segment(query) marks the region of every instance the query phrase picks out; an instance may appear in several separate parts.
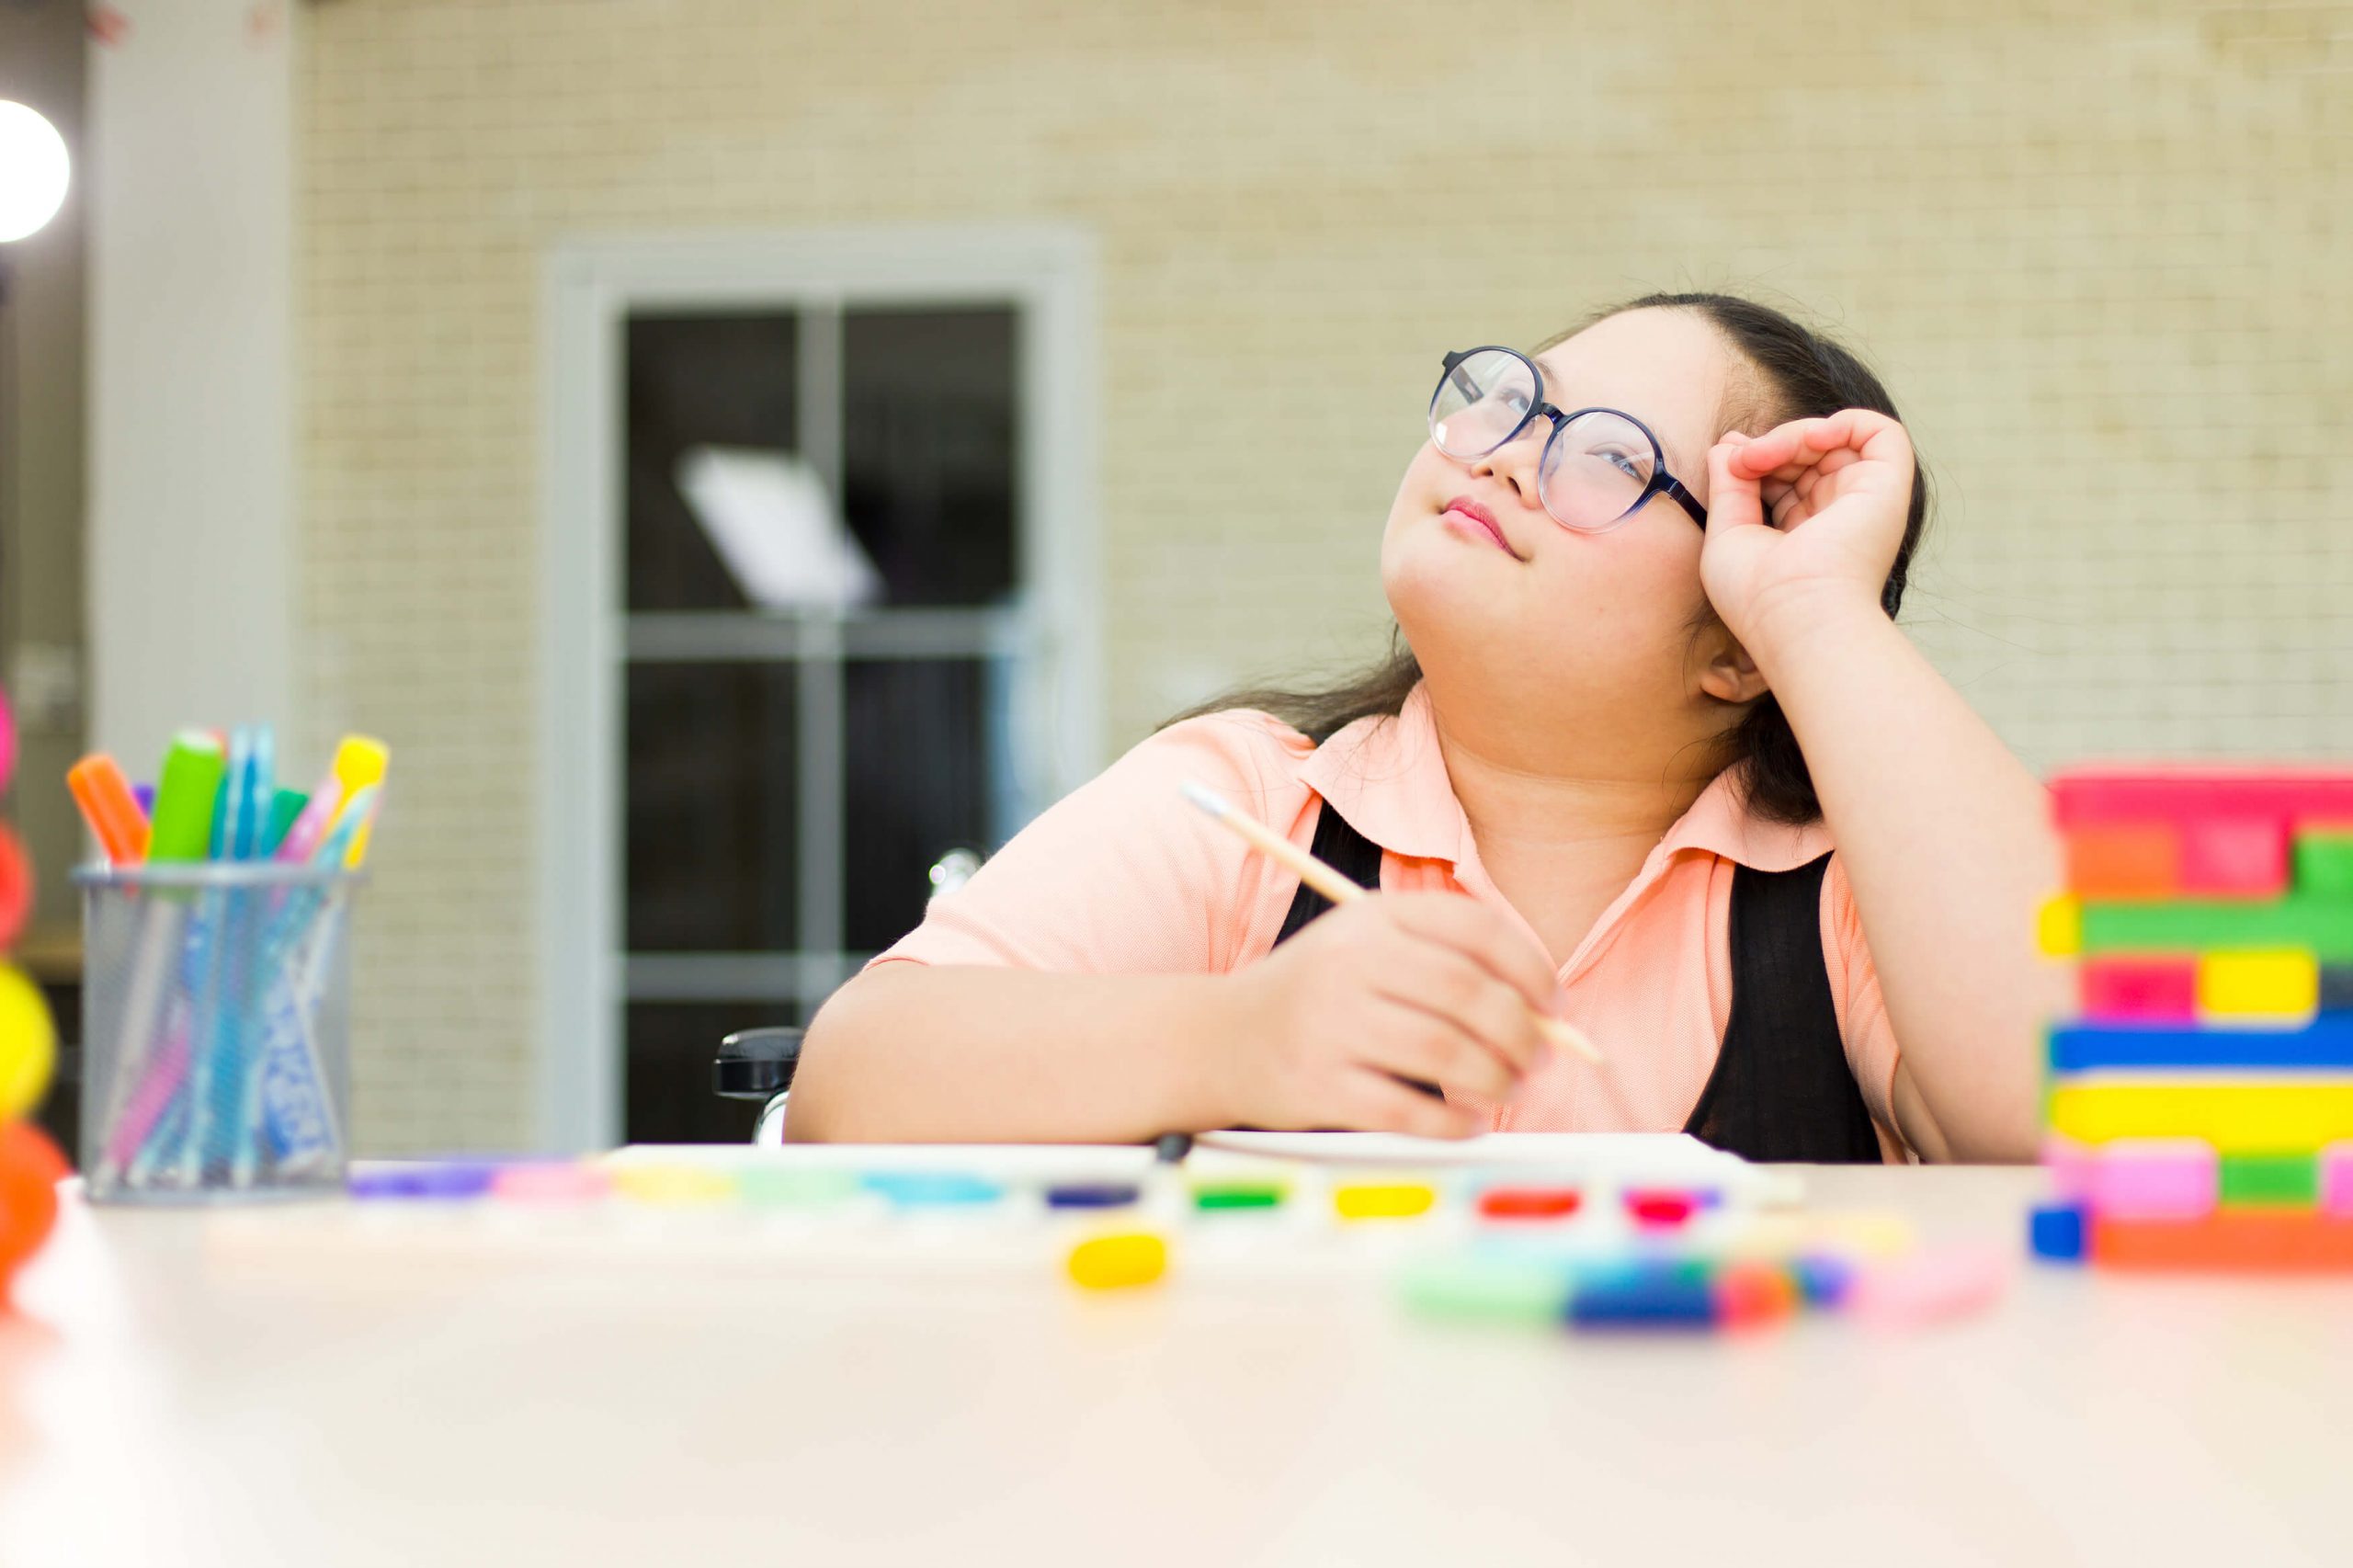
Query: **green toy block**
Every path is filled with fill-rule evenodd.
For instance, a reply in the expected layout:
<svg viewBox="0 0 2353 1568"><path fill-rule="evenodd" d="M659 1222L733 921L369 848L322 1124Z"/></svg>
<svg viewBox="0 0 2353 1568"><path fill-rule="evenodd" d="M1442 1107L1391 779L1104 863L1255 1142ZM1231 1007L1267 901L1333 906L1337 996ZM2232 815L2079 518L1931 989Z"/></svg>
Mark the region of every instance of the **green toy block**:
<svg viewBox="0 0 2353 1568"><path fill-rule="evenodd" d="M2220 1160L2219 1201L2225 1209L2313 1209L2317 1206L2319 1187L2319 1160L2312 1153L2291 1154L2223 1154Z"/></svg>
<svg viewBox="0 0 2353 1568"><path fill-rule="evenodd" d="M2353 897L2298 892L2280 900L2262 902L2192 901L2140 903L2086 903L2082 911L2082 949L2086 954L2120 951L2191 952L2296 948L2310 951L2324 963L2353 960Z"/></svg>
<svg viewBox="0 0 2353 1568"><path fill-rule="evenodd" d="M2291 886L2297 892L2307 893L2353 894L2353 832L2329 832L2307 830L2298 832L2293 841Z"/></svg>

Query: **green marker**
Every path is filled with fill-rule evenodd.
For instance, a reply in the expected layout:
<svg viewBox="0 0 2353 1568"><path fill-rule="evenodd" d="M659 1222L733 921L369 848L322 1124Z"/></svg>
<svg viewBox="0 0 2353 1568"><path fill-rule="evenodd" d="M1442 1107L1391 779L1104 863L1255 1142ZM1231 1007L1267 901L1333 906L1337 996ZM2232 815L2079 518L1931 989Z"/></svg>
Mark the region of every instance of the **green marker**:
<svg viewBox="0 0 2353 1568"><path fill-rule="evenodd" d="M266 826L262 858L275 857L288 831L307 805L310 796L304 791L278 787L275 791L269 809Z"/></svg>
<svg viewBox="0 0 2353 1568"><path fill-rule="evenodd" d="M222 785L226 765L223 744L219 737L205 732L185 731L176 734L163 765L156 791L149 858L151 862L201 862L210 857L215 805Z"/></svg>

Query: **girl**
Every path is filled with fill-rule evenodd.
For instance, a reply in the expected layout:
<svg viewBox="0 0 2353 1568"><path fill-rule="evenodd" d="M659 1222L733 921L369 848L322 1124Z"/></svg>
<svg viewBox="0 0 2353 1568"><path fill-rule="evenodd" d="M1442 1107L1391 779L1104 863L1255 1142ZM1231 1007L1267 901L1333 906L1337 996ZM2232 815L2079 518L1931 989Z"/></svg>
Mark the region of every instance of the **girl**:
<svg viewBox="0 0 2353 1568"><path fill-rule="evenodd" d="M820 1011L787 1112L790 1137L892 1141L1121 1141L1238 1124L1461 1136L1486 1130L1681 1130L1762 1159L2029 1159L2036 1142L2036 1031L2052 996L2030 941L2033 908L2058 876L2041 790L1893 624L1927 501L1908 439L1882 387L1852 356L1775 311L1714 293L1639 299L1526 354L1496 347L1449 355L1382 537L1381 573L1401 646L1369 676L1327 692L1252 694L1169 725L1040 818ZM1335 911L1180 797L1191 778L1381 892ZM1601 1046L1605 1066L1547 1053L1531 1008L1566 1018Z"/></svg>

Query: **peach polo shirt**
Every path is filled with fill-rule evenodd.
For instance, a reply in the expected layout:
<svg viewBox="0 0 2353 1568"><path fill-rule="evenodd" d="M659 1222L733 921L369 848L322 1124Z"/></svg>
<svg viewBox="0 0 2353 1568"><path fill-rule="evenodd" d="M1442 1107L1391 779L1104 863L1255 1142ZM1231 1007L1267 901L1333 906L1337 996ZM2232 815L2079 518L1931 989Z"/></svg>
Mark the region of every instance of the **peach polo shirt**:
<svg viewBox="0 0 2353 1568"><path fill-rule="evenodd" d="M1357 721L1319 746L1267 713L1237 710L1187 721L1156 733L1023 829L959 892L934 901L922 925L873 961L995 965L1093 973L1229 972L1269 952L1298 881L1181 799L1180 783L1198 778L1304 848L1312 842L1319 798L1381 849L1382 892L1457 892L1486 903L1543 945L1487 875L1447 772L1425 688L1415 687L1398 718ZM1749 816L1729 773L1710 783L1564 961L1554 956L1566 1000L1561 1011L1608 1056L1601 1068L1563 1055L1528 1079L1512 1103L1485 1108L1497 1131L1675 1131L1684 1127L1716 1062L1733 998L1728 914L1735 864L1774 872L1805 865L1831 847L1824 825L1789 826ZM1824 881L1820 926L1828 977L1850 1065L1890 1159L1904 1158L1890 1105L1898 1053L1843 866L1834 855Z"/></svg>

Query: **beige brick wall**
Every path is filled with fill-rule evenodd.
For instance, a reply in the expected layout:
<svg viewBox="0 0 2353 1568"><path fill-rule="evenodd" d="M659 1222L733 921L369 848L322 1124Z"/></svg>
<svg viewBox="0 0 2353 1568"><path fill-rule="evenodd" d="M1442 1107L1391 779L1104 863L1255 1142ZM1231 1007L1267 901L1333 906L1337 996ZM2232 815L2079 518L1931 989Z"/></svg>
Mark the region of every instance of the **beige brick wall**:
<svg viewBox="0 0 2353 1568"><path fill-rule="evenodd" d="M544 246L574 233L1046 218L1090 225L1102 245L1102 540L1110 741L1122 745L1208 682L1354 656L1381 625L1374 546L1438 352L1474 339L1528 340L1613 297L1658 286L1737 286L1824 315L1883 369L1945 490L1910 616L1916 635L2010 740L2039 766L2093 752L2353 754L2353 6L2171 4L1586 5L665 0L340 0L305 11L301 76L303 385L301 604L315 727L365 726L399 743L402 789L369 910L360 1004L362 1135L375 1148L516 1142L528 1133L535 615L537 265Z"/></svg>

